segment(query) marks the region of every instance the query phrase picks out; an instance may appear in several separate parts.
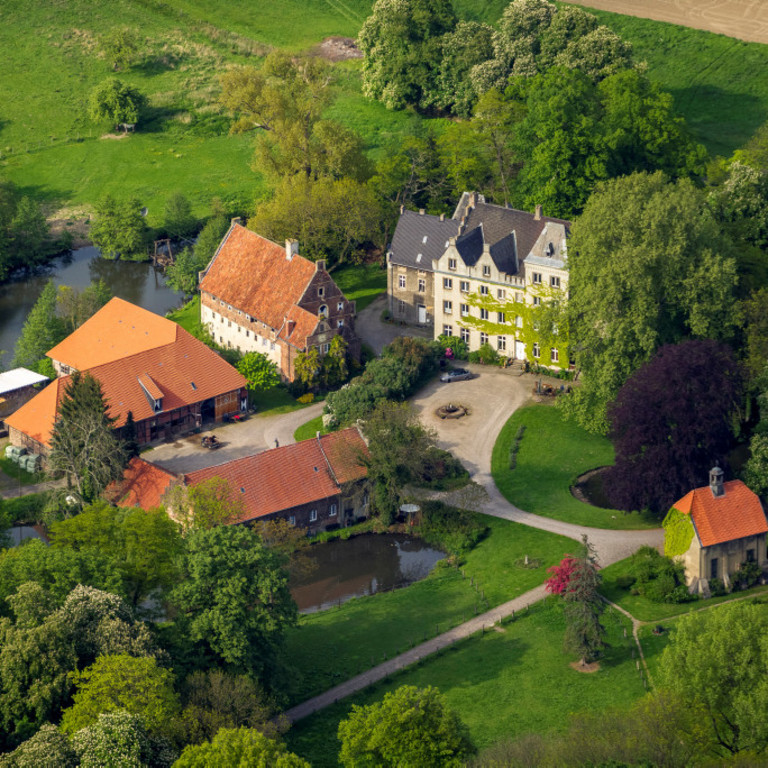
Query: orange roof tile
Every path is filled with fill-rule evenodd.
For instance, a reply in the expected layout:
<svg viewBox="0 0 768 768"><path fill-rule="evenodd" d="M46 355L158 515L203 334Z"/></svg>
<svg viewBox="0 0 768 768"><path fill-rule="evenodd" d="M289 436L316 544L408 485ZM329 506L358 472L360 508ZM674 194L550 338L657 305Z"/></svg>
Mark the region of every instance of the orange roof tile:
<svg viewBox="0 0 768 768"><path fill-rule="evenodd" d="M345 481L365 477L366 469L357 465L357 477L354 473L352 451L356 445L364 449L365 445L356 429L348 429L323 445L324 450L338 453L333 461L334 473L329 470L329 465L318 440L312 439L266 451L258 454L189 473L185 477L186 484L195 486L214 477L221 477L228 482L235 497L243 501L245 512L244 517L234 522L246 522L275 513L336 496L340 491L333 475L345 477ZM350 454L344 459L341 448L344 444L350 446Z"/></svg>
<svg viewBox="0 0 768 768"><path fill-rule="evenodd" d="M47 353L49 357L78 370L84 370L120 359L133 354L166 345L175 341L178 327L174 322L119 298L113 298L80 327Z"/></svg>
<svg viewBox="0 0 768 768"><path fill-rule="evenodd" d="M367 468L361 464L361 459L368 456L367 447L357 428L349 428L320 437L321 448L326 457L339 484L356 481L367 475Z"/></svg>
<svg viewBox="0 0 768 768"><path fill-rule="evenodd" d="M287 318L297 323L289 338L286 330L280 335L302 349L306 344L306 337L316 328L318 317L297 306L316 271L314 263L299 255L295 255L289 260L283 247L238 224L233 224L208 267L199 288L277 330L282 329Z"/></svg>
<svg viewBox="0 0 768 768"><path fill-rule="evenodd" d="M701 544L706 547L768 532L768 523L758 496L739 480L724 483L724 496L714 497L709 485L694 489L672 506L682 513L691 515Z"/></svg>
<svg viewBox="0 0 768 768"><path fill-rule="evenodd" d="M129 410L137 422L157 415L139 381L141 377L149 376L149 380L160 393L163 412L200 402L245 387L246 379L215 352L179 327L174 343L145 351L89 369L89 373L100 381L110 416L116 417L115 427L123 426ZM22 407L7 422L24 433L44 444L48 444L64 389L70 377L61 377Z"/></svg>
<svg viewBox="0 0 768 768"><path fill-rule="evenodd" d="M174 475L160 467L135 456L128 464L122 481L111 485L107 492L108 498L112 499L117 506L126 507L136 506L146 510L161 506L164 495L176 479Z"/></svg>

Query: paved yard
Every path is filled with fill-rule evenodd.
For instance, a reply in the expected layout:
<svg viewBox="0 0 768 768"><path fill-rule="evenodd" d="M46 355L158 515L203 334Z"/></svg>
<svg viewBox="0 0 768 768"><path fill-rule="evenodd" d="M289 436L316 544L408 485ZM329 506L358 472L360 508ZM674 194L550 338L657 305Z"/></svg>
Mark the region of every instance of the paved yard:
<svg viewBox="0 0 768 768"><path fill-rule="evenodd" d="M367 307L358 313L355 323L355 328L362 341L370 346L379 355L383 348L398 336L416 336L424 338L432 338L432 329L426 329L404 326L381 322L382 311L387 307L386 293L378 297Z"/></svg>

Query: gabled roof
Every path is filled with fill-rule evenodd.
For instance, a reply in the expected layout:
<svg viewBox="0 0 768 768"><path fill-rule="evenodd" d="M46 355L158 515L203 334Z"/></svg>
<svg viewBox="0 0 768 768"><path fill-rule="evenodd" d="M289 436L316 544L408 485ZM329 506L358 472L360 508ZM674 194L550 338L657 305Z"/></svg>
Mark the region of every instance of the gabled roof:
<svg viewBox="0 0 768 768"><path fill-rule="evenodd" d="M49 357L73 368L82 371L144 351L166 345L175 341L178 327L174 322L119 298L113 298L103 307L64 340L46 353Z"/></svg>
<svg viewBox="0 0 768 768"><path fill-rule="evenodd" d="M16 368L5 372L0 373L0 396L33 385L49 381L48 377L24 368Z"/></svg>
<svg viewBox="0 0 768 768"><path fill-rule="evenodd" d="M146 383L150 383L151 397L162 400L162 412L197 403L247 386L245 378L215 352L179 327L174 342L94 367L87 371L101 383L110 416L116 417L116 427L123 426L129 410L137 422L156 415L153 405L147 397ZM44 444L48 444L61 400L70 377L59 378L7 419L6 423Z"/></svg>
<svg viewBox="0 0 768 768"><path fill-rule="evenodd" d="M701 545L706 547L768 532L768 523L758 496L753 492L740 479L723 483L725 493L715 498L709 485L691 491L672 506L680 512L692 517Z"/></svg>
<svg viewBox="0 0 768 768"><path fill-rule="evenodd" d="M245 512L237 522L245 522L307 504L331 498L338 494L340 484L366 477L367 469L358 463L358 457L367 450L365 444L357 429L351 428L332 435L307 440L294 444L273 449L251 456L185 474L186 485L196 485L214 477L221 477L228 482L235 497L242 500Z"/></svg>
<svg viewBox="0 0 768 768"><path fill-rule="evenodd" d="M138 507L147 510L161 506L164 496L176 479L174 475L156 465L134 456L129 463L124 473L123 480L119 483L113 483L107 490L107 495L117 506L126 507Z"/></svg>
<svg viewBox="0 0 768 768"><path fill-rule="evenodd" d="M316 272L316 264L297 254L288 259L285 248L238 224L233 224L207 268L200 284L200 289L255 318L277 331L282 330L287 318L297 323L290 334L284 329L279 336L300 348L306 347L306 337L312 334L318 322L318 317L297 306Z"/></svg>
<svg viewBox="0 0 768 768"><path fill-rule="evenodd" d="M450 219L442 220L437 216L405 210L400 216L394 233L390 251L390 261L396 264L432 272L432 259L439 259L448 247L449 238L458 236L457 222Z"/></svg>

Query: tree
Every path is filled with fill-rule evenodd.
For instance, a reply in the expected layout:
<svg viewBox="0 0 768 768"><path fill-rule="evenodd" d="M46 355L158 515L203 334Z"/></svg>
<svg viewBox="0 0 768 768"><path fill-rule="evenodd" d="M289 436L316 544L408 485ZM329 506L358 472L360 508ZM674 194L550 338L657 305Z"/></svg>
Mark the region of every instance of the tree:
<svg viewBox="0 0 768 768"><path fill-rule="evenodd" d="M330 343L328 352L324 355L322 363L322 374L324 382L326 388L332 388L341 384L346 380L348 375L347 354L346 350L348 345L344 338L340 335L336 335L332 339Z"/></svg>
<svg viewBox="0 0 768 768"><path fill-rule="evenodd" d="M191 203L182 193L176 192L167 199L164 211L164 228L171 237L180 238L185 238L193 234L197 227L197 219L193 216Z"/></svg>
<svg viewBox="0 0 768 768"><path fill-rule="evenodd" d="M253 768L310 768L310 764L293 753L288 752L285 745L268 738L257 730L242 727L240 728L224 728L209 742L198 745L190 745L186 747L179 758L174 764L174 768L206 768L213 765L223 768L239 768L243 766L253 766Z"/></svg>
<svg viewBox="0 0 768 768"><path fill-rule="evenodd" d="M141 211L141 202L135 198L117 200L108 194L95 205L95 219L91 226L90 237L106 258L122 258L143 257L146 235L146 226Z"/></svg>
<svg viewBox="0 0 768 768"><path fill-rule="evenodd" d="M102 280L92 282L82 290L65 286L59 286L56 299L56 312L63 326L63 337L72 333L112 299L113 295L106 283Z"/></svg>
<svg viewBox="0 0 768 768"><path fill-rule="evenodd" d="M122 710L141 717L149 732L160 734L168 727L169 721L177 715L180 709L178 698L173 688L173 671L158 667L155 659L150 657L135 657L124 654L99 656L93 664L85 669L71 675L77 690L73 697L73 705L63 712L61 727L64 732L71 734L97 723L99 715Z"/></svg>
<svg viewBox="0 0 768 768"><path fill-rule="evenodd" d="M89 503L95 500L110 483L121 479L127 462L122 442L115 434L114 425L117 419L109 415L100 382L87 372L83 374L75 371L65 386L63 399L59 405L50 440L49 471L51 475L63 475L67 482L67 487L81 503Z"/></svg>
<svg viewBox="0 0 768 768"><path fill-rule="evenodd" d="M326 176L315 181L298 176L284 178L278 186L272 199L257 206L255 216L247 222L250 228L277 242L281 242L290 237L296 237L301 244L302 255L314 260L322 258L327 260L329 265L349 259L353 253L367 242L376 240L379 230L380 218L378 202L371 188L350 178L334 179Z"/></svg>
<svg viewBox="0 0 768 768"><path fill-rule="evenodd" d="M189 637L200 646L208 648L232 669L247 671L255 675L268 690L276 673L285 630L296 622L296 608L289 592L281 555L263 545L257 533L245 526L223 526L205 530L196 531L187 536L181 578L170 599L187 623Z"/></svg>
<svg viewBox="0 0 768 768"><path fill-rule="evenodd" d="M708 339L687 341L661 347L654 357L631 375L609 407L610 435L616 454L615 465L609 469L604 484L612 505L623 510L649 509L656 513L666 513L674 501L702 483L713 464L724 464L733 440L733 418L740 401L742 389L737 363L731 350L723 344ZM695 403L707 412L703 419L699 410L690 406Z"/></svg>
<svg viewBox="0 0 768 768"><path fill-rule="evenodd" d="M266 355L256 352L247 352L236 365L238 371L246 378L248 389L254 392L264 391L273 387L280 383L280 376L276 365Z"/></svg>
<svg viewBox="0 0 768 768"><path fill-rule="evenodd" d="M576 564L576 559L568 554L559 564L547 569L547 573L552 574L545 582L547 592L554 595L563 595L567 589Z"/></svg>
<svg viewBox="0 0 768 768"><path fill-rule="evenodd" d="M432 101L428 95L435 92L434 80L442 57L442 36L455 28L457 20L450 0L376 0L370 15L363 24L358 37L359 46L363 54L363 91L365 95L383 102L390 109L398 109L408 106L427 109Z"/></svg>
<svg viewBox="0 0 768 768"><path fill-rule="evenodd" d="M565 589L562 594L567 627L564 642L566 649L580 655L582 667L595 659L600 650L604 647L605 629L600 620L605 604L598 590L601 579L598 569L595 551L584 534L581 551L573 559L572 569Z"/></svg>
<svg viewBox="0 0 768 768"><path fill-rule="evenodd" d="M455 712L449 709L442 694L435 687L419 688L412 686L402 686L395 691L386 694L381 702L366 706L354 705L348 718L340 723L338 733L342 746L339 756L340 763L349 768L360 766L446 766L463 766L475 750L466 727Z"/></svg>
<svg viewBox="0 0 768 768"><path fill-rule="evenodd" d="M236 522L243 517L245 511L241 495L236 495L228 481L221 477L215 476L193 486L176 485L172 488L166 501L166 506L177 521L181 522L183 528L187 530L206 530L219 526Z"/></svg>
<svg viewBox="0 0 768 768"><path fill-rule="evenodd" d="M133 413L130 409L126 416L125 422L121 430L121 436L125 453L126 459L128 461L139 456L140 448L137 438L137 433Z"/></svg>
<svg viewBox="0 0 768 768"><path fill-rule="evenodd" d="M56 313L57 305L57 290L53 280L49 280L28 315L16 345L12 362L12 366L35 368L44 357L46 352L58 344L65 336L63 325Z"/></svg>
<svg viewBox="0 0 768 768"><path fill-rule="evenodd" d="M754 434L750 440L749 449L750 456L744 466L742 476L748 487L764 499L768 494L768 436L761 434Z"/></svg>
<svg viewBox="0 0 768 768"><path fill-rule="evenodd" d="M312 389L318 385L321 369L320 355L316 348L312 347L307 352L298 354L295 359L294 366L296 377L307 389Z"/></svg>
<svg viewBox="0 0 768 768"><path fill-rule="evenodd" d="M768 745L768 724L765 720L764 713L768 698L768 682L762 672L768 660L768 616L763 605L736 602L711 611L692 613L680 619L675 632L661 658L660 674L662 686L680 696L686 704L703 708L708 726L723 755L729 755L745 750L760 754Z"/></svg>
<svg viewBox="0 0 768 768"><path fill-rule="evenodd" d="M214 738L220 729L245 727L257 730L270 738L277 736L287 727L287 723L276 717L273 706L256 682L246 675L234 675L218 670L194 671L185 681L183 686L184 708L180 719L184 743L196 744Z"/></svg>
<svg viewBox="0 0 768 768"><path fill-rule="evenodd" d="M724 239L701 193L686 179L670 184L661 173L637 174L604 183L591 197L582 216L574 222L569 247L570 276L567 315L577 367L583 371L583 384L558 404L589 431L607 433L606 409L628 377L652 356L658 347L688 338L729 339L735 324L733 293L737 282L736 267L730 244Z"/></svg>
<svg viewBox="0 0 768 768"><path fill-rule="evenodd" d="M329 65L319 57L296 57L276 50L268 55L261 69L245 67L231 69L221 76L222 93L220 98L221 104L236 116L231 132L259 129L253 168L276 179L298 173L309 179L325 175L350 175L359 180L366 178L368 164L362 151L362 142L354 133L337 122L323 119L323 113L331 100L331 71Z"/></svg>
<svg viewBox="0 0 768 768"><path fill-rule="evenodd" d="M48 255L53 251L49 227L44 213L39 203L27 196L23 196L18 200L13 217L10 222L11 250L23 255L25 267L31 268L44 263Z"/></svg>
<svg viewBox="0 0 768 768"><path fill-rule="evenodd" d="M47 723L42 726L38 732L29 739L21 744L11 753L0 756L0 767L5 768L78 768L78 763L75 753L66 736L53 725Z"/></svg>
<svg viewBox="0 0 768 768"><path fill-rule="evenodd" d="M199 272L205 269L221 241L229 226L228 220L222 215L214 215L205 225L199 235L193 247L183 249L176 257L174 263L166 267L166 280L171 287L188 295L194 294L197 290Z"/></svg>
<svg viewBox="0 0 768 768"><path fill-rule="evenodd" d="M712 200L716 207L718 218L735 238L760 248L764 251L768 248L768 168L759 169L736 159L730 166L725 182L712 193Z"/></svg>
<svg viewBox="0 0 768 768"><path fill-rule="evenodd" d="M109 558L114 572L120 575L130 604L136 608L155 590L173 586L177 576L177 559L183 548L178 526L162 508L153 510L114 508L103 501L98 501L74 517L54 523L49 530L54 549L65 548Z"/></svg>
<svg viewBox="0 0 768 768"><path fill-rule="evenodd" d="M100 713L94 723L76 732L72 738L72 744L78 756L80 768L171 768L177 755L165 740L148 733L142 718L123 710Z"/></svg>
<svg viewBox="0 0 768 768"><path fill-rule="evenodd" d="M142 93L136 89L115 78L108 78L91 91L88 109L90 118L96 122L107 120L116 126L120 124L135 124L139 122L140 115L146 104L146 99Z"/></svg>
<svg viewBox="0 0 768 768"><path fill-rule="evenodd" d="M113 70L117 71L122 68L128 68L135 63L139 52L139 41L135 32L131 28L124 27L122 28L115 28L101 38L99 47L102 54L112 66Z"/></svg>

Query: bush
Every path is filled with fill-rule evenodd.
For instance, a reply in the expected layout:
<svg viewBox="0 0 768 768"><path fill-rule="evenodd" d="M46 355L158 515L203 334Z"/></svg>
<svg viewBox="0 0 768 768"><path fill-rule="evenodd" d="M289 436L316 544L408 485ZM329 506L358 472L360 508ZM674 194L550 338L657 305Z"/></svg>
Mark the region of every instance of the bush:
<svg viewBox="0 0 768 768"><path fill-rule="evenodd" d="M714 578L709 580L709 587L711 595L714 597L726 595L727 593L723 580L718 578Z"/></svg>
<svg viewBox="0 0 768 768"><path fill-rule="evenodd" d="M444 354L448 348L451 350L454 359L461 360L467 360L469 356L469 349L467 343L459 337L440 335L436 341L440 346Z"/></svg>
<svg viewBox="0 0 768 768"><path fill-rule="evenodd" d="M297 398L297 402L304 404L309 404L313 402L315 397L314 393L310 392L302 395Z"/></svg>
<svg viewBox="0 0 768 768"><path fill-rule="evenodd" d="M487 534L488 526L482 522L482 518L479 514L449 506L439 501L427 501L422 503L421 522L419 529L419 536L429 544L445 551L449 554L457 556L470 550Z"/></svg>
<svg viewBox="0 0 768 768"><path fill-rule="evenodd" d="M739 569L733 574L733 583L741 588L746 589L756 584L762 575L762 571L757 562L745 562L741 564Z"/></svg>
<svg viewBox="0 0 768 768"><path fill-rule="evenodd" d="M660 555L657 550L649 546L643 546L632 557L631 567L634 580L632 593L642 595L655 602L679 603L697 599L688 592L685 581L684 566L670 558Z"/></svg>
<svg viewBox="0 0 768 768"><path fill-rule="evenodd" d="M476 363L492 365L499 365L504 358L500 357L497 351L492 348L490 344L487 343L482 345L479 349L470 353L468 358L470 363Z"/></svg>
<svg viewBox="0 0 768 768"><path fill-rule="evenodd" d="M452 490L468 482L469 474L458 459L449 452L433 446L427 450L422 457L422 462L413 480L414 484L418 487L425 487L437 490Z"/></svg>

